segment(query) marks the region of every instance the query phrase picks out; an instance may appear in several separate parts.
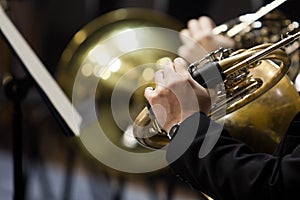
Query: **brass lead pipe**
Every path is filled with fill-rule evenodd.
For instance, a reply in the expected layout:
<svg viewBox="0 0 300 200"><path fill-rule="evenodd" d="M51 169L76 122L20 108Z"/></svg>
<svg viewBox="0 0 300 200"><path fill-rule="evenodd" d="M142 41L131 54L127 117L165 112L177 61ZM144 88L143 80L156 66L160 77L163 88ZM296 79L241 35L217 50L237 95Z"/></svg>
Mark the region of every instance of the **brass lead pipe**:
<svg viewBox="0 0 300 200"><path fill-rule="evenodd" d="M256 48L254 49L260 48L264 49L262 50L257 52L253 55L234 65L235 66L231 66L228 64L228 60L222 61L224 60L219 61L219 64L225 74L229 74L238 69L242 67L251 65L259 60L264 59L262 58L267 58L268 55L275 52L276 53L283 54L279 51L276 50L279 49L293 42L297 39L300 38L300 32L297 32L296 34L290 35L286 38L274 44L263 44L253 48ZM247 57L247 55L237 55L241 57L243 56ZM253 49L249 49L250 52ZM287 62L286 65L290 65Z"/></svg>

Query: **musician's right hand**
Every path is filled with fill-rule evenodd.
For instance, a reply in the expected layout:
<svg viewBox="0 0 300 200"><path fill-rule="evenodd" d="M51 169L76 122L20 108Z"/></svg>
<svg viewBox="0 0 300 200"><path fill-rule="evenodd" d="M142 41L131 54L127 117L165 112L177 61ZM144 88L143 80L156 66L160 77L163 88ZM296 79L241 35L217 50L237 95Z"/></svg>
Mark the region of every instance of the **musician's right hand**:
<svg viewBox="0 0 300 200"><path fill-rule="evenodd" d="M163 69L156 72L155 77L156 88L146 88L144 95L147 100L151 106L152 110L154 113L158 122L164 130L168 132L173 125L183 121L194 113L201 111L206 114L208 114L211 108L213 100L214 100L216 93L212 90L207 89L198 84L191 76L187 69L187 64L184 59L180 58L176 58L173 63L171 62L166 64Z"/></svg>

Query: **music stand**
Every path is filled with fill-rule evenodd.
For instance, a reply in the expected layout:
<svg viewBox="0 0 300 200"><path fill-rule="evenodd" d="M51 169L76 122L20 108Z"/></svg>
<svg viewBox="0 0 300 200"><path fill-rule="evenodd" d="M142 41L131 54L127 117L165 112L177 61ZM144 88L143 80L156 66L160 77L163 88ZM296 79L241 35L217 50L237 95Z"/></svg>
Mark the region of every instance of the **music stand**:
<svg viewBox="0 0 300 200"><path fill-rule="evenodd" d="M1 5L0 6L0 30L6 40L22 63L29 76L29 80L34 82L34 85L59 124L62 128L65 134L69 136L79 136L81 122L82 118L58 84L48 71L41 61L5 13ZM24 198L24 185L22 161L22 145L20 134L22 131L22 120L21 101L26 96L28 88L24 86L23 82L28 80L19 80L10 75L3 78L3 82L7 96L13 101L14 105L13 133L14 159L14 199L19 200Z"/></svg>

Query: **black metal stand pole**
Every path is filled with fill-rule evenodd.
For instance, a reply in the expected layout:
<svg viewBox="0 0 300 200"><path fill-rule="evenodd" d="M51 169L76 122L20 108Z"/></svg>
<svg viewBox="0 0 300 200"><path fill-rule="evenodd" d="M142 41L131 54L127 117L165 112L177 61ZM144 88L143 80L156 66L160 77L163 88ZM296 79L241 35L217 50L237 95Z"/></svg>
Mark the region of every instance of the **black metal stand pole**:
<svg viewBox="0 0 300 200"><path fill-rule="evenodd" d="M24 195L25 185L23 174L22 150L22 111L20 102L16 101L14 102L13 125L13 157L14 177L14 200L22 200L24 199Z"/></svg>
<svg viewBox="0 0 300 200"><path fill-rule="evenodd" d="M14 195L13 200L23 200L25 195L24 196L25 190L25 178L23 170L22 153L22 114L21 102L25 97L28 91L29 85L27 80L19 80L15 79L12 75L8 74L4 76L2 81L6 95L12 101L14 109L13 114L12 128L13 134L12 132L13 150L13 165L14 187Z"/></svg>

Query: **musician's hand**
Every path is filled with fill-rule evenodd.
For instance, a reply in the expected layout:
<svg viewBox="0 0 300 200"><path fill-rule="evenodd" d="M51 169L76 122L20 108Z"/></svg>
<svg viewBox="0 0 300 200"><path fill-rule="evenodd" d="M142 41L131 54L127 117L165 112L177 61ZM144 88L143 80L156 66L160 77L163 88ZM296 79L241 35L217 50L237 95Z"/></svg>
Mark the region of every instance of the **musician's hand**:
<svg viewBox="0 0 300 200"><path fill-rule="evenodd" d="M211 108L211 103L210 92L206 89L198 84L191 76L187 70L187 63L181 58L176 58L173 63L167 63L163 70L156 71L155 77L156 87L155 89L147 88L144 94L146 98L150 104L157 119L159 124L167 131L175 124L182 121L194 113L201 111L207 114Z"/></svg>
<svg viewBox="0 0 300 200"><path fill-rule="evenodd" d="M210 17L202 16L197 19L190 19L185 30L184 28L180 33L181 39L183 44L178 50L178 54L190 62L194 62L195 60L199 60L212 51L219 49L220 47L227 48L233 48L235 44L234 39L230 38L223 35L216 35L212 32L216 25Z"/></svg>

